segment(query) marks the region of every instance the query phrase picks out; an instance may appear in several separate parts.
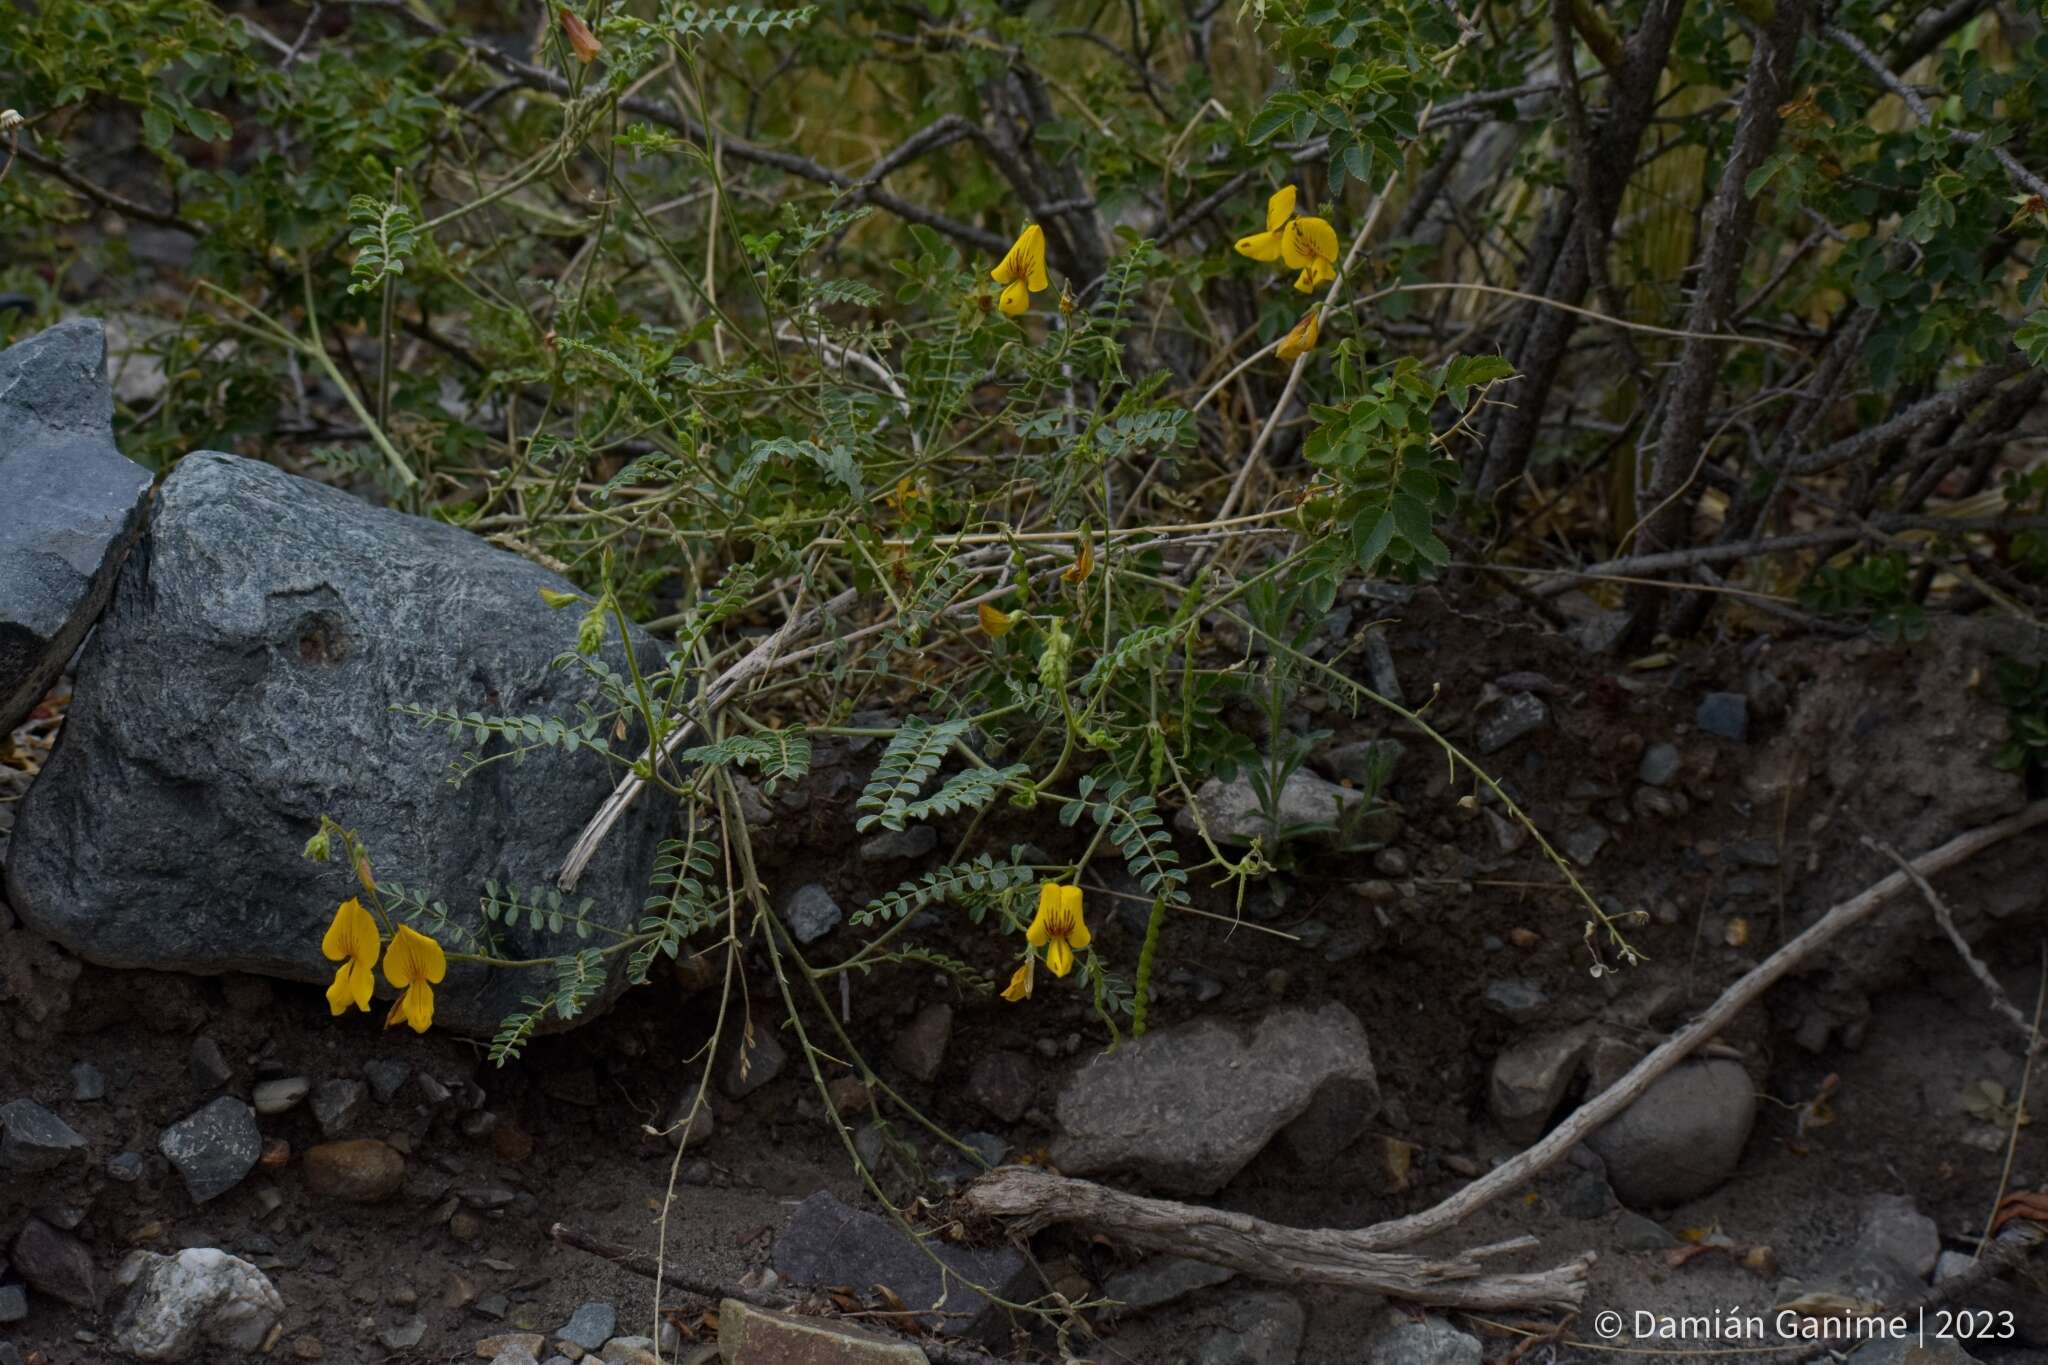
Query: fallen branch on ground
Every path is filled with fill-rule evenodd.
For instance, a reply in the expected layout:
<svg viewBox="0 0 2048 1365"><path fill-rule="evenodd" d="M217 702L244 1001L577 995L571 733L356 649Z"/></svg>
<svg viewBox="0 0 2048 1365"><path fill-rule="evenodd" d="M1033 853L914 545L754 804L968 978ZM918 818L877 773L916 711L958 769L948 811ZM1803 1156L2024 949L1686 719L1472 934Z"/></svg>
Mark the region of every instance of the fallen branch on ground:
<svg viewBox="0 0 2048 1365"><path fill-rule="evenodd" d="M975 1214L1023 1219L1023 1231L1062 1221L1113 1229L1119 1241L1233 1268L1268 1279L1339 1286L1430 1305L1475 1309L1509 1308L1575 1311L1582 1301L1593 1253L1545 1271L1491 1275L1480 1260L1537 1245L1530 1236L1442 1257L1372 1250L1358 1244L1359 1233L1342 1230L1289 1228L1244 1214L1134 1195L1033 1167L1009 1165L980 1178L963 1195Z"/></svg>
<svg viewBox="0 0 2048 1365"><path fill-rule="evenodd" d="M795 1311L801 1300L797 1294L781 1289L754 1289L738 1284L721 1284L695 1278L669 1265L657 1270L654 1258L557 1222L549 1227L551 1240L598 1257L645 1278L654 1279L711 1302L734 1298L756 1307L783 1312ZM847 1325L912 1342L936 1365L1011 1365L1007 1360L968 1344L899 1333L870 1317ZM834 1320L824 1315L818 1315L821 1321Z"/></svg>
<svg viewBox="0 0 2048 1365"><path fill-rule="evenodd" d="M1377 1255L1445 1232L1487 1204L1527 1183L1623 1110L1796 966L1921 878L1934 876L2009 838L2048 824L2048 800L2029 806L2006 820L1957 836L1833 908L1733 984L1703 1013L1647 1056L1618 1081L1580 1107L1544 1139L1426 1211L1359 1230L1293 1229L1233 1213L1131 1195L1029 1168L1006 1167L981 1178L963 1194L969 1208L985 1215L1024 1218L1027 1228L1058 1222L1094 1223L1139 1246L1187 1255L1267 1278L1351 1286L1419 1302L1480 1308L1578 1305L1586 1261L1531 1275L1477 1279L1476 1258L1503 1248L1489 1248L1440 1261L1401 1257L1398 1264ZM1557 1294L1552 1300L1535 1297L1545 1287Z"/></svg>

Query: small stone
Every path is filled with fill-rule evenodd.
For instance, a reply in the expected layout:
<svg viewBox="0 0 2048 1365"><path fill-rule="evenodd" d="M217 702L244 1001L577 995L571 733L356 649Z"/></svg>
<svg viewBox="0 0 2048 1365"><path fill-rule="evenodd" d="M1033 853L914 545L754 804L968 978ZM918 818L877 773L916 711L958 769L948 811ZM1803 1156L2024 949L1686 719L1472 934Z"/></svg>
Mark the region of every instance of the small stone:
<svg viewBox="0 0 2048 1365"><path fill-rule="evenodd" d="M663 1365L654 1352L654 1339L644 1336L622 1336L613 1338L606 1343L598 1358L607 1365Z"/></svg>
<svg viewBox="0 0 2048 1365"><path fill-rule="evenodd" d="M71 1068L74 1091L74 1099L80 1102L92 1102L104 1099L107 1089L105 1077L91 1062L80 1061Z"/></svg>
<svg viewBox="0 0 2048 1365"><path fill-rule="evenodd" d="M117 1276L117 1282L129 1290L114 1323L114 1340L123 1352L147 1361L182 1361L203 1344L234 1354L252 1353L262 1348L285 1314L285 1303L265 1274L251 1263L214 1248L191 1248L170 1256L139 1250L128 1255Z"/></svg>
<svg viewBox="0 0 2048 1365"><path fill-rule="evenodd" d="M1571 1082L1589 1043L1589 1032L1582 1027L1524 1038L1497 1055L1490 1075L1489 1105L1497 1126L1510 1141L1527 1144L1541 1136Z"/></svg>
<svg viewBox="0 0 2048 1365"><path fill-rule="evenodd" d="M349 1079L334 1079L323 1082L313 1090L311 1100L312 1110L324 1137L334 1139L343 1136L354 1125L366 1106L367 1088L363 1082Z"/></svg>
<svg viewBox="0 0 2048 1365"><path fill-rule="evenodd" d="M1661 788L1669 785L1677 776L1681 765L1681 755L1676 746L1668 742L1659 742L1646 747L1639 764L1638 777L1641 782L1649 786Z"/></svg>
<svg viewBox="0 0 2048 1365"><path fill-rule="evenodd" d="M294 1338L291 1343L291 1348L294 1358L307 1361L316 1361L324 1358L325 1350L323 1343L317 1338L307 1335L301 1335Z"/></svg>
<svg viewBox="0 0 2048 1365"><path fill-rule="evenodd" d="M929 825L911 825L902 830L883 832L864 841L859 848L859 855L862 861L873 862L920 858L932 852L938 845L938 832Z"/></svg>
<svg viewBox="0 0 2048 1365"><path fill-rule="evenodd" d="M733 1299L725 1299L719 1309L719 1356L726 1365L925 1365L926 1354L910 1342L885 1338L847 1323L773 1312Z"/></svg>
<svg viewBox="0 0 2048 1365"><path fill-rule="evenodd" d="M379 1340L390 1351L408 1350L419 1345L424 1340L427 1330L427 1323L423 1316L415 1314L403 1322L388 1328L379 1334Z"/></svg>
<svg viewBox="0 0 2048 1365"><path fill-rule="evenodd" d="M1374 853L1373 862L1374 868L1386 878L1402 878L1408 875L1409 863L1407 855L1398 848L1388 847Z"/></svg>
<svg viewBox="0 0 2048 1365"><path fill-rule="evenodd" d="M1021 1118L1037 1096L1037 1076L1033 1063L1020 1052L998 1051L985 1054L976 1060L970 1071L967 1087L967 1096L988 1113L1006 1122L1014 1122Z"/></svg>
<svg viewBox="0 0 2048 1365"><path fill-rule="evenodd" d="M20 1284L0 1285L0 1325L15 1323L26 1319L28 1307L25 1287Z"/></svg>
<svg viewBox="0 0 2048 1365"><path fill-rule="evenodd" d="M843 1116L856 1113L866 1108L869 1102L869 1093L867 1087L859 1078L849 1076L834 1079L828 1086L828 1096L834 1113Z"/></svg>
<svg viewBox="0 0 2048 1365"><path fill-rule="evenodd" d="M50 1225L43 1219L32 1216L26 1219L8 1251L15 1271L32 1289L80 1308L98 1311L99 1291L92 1254L79 1239Z"/></svg>
<svg viewBox="0 0 2048 1365"><path fill-rule="evenodd" d="M493 1293L476 1300L473 1310L477 1315L496 1321L503 1320L510 1311L510 1300L504 1293Z"/></svg>
<svg viewBox="0 0 2048 1365"><path fill-rule="evenodd" d="M536 1353L537 1348L530 1349L521 1341L514 1341L486 1357L491 1361L491 1365L538 1365ZM478 1350L478 1356L483 1356L484 1352L480 1343ZM543 1340L537 1336L532 1339L538 1342Z"/></svg>
<svg viewBox="0 0 2048 1365"><path fill-rule="evenodd" d="M25 1172L52 1170L87 1147L87 1142L55 1113L32 1100L18 1099L0 1106L0 1167Z"/></svg>
<svg viewBox="0 0 2048 1365"><path fill-rule="evenodd" d="M1395 776L1407 747L1400 739L1382 738L1338 745L1329 750L1322 765L1327 774L1362 791L1377 791Z"/></svg>
<svg viewBox="0 0 2048 1365"><path fill-rule="evenodd" d="M707 1098L705 1103L698 1107L698 1085L694 1081L687 1086L668 1122L666 1135L671 1145L687 1150L709 1140L716 1131L714 1110Z"/></svg>
<svg viewBox="0 0 2048 1365"><path fill-rule="evenodd" d="M1403 1309L1395 1308L1386 1311L1378 1320L1362 1344L1360 1359L1391 1365L1480 1365L1483 1353L1478 1339L1458 1329L1446 1320L1433 1314L1425 1314L1418 1319Z"/></svg>
<svg viewBox="0 0 2048 1365"><path fill-rule="evenodd" d="M1177 816L1176 826L1190 835L1202 826L1220 844L1244 848L1258 838L1273 846L1276 823L1280 830L1311 829L1321 832L1302 836L1306 843L1329 844L1335 837L1331 832L1348 823L1347 817L1365 798L1361 792L1331 782L1302 768L1289 774L1270 813L1248 774L1241 772L1229 782L1210 777L1197 791L1195 802ZM1384 843L1399 831L1399 815L1388 811L1381 817L1368 815L1353 835L1359 840ZM1200 807L1199 825L1194 811Z"/></svg>
<svg viewBox="0 0 2048 1365"><path fill-rule="evenodd" d="M1566 854L1582 867L1590 867L1601 851L1611 839L1611 831L1605 826L1597 822L1590 822L1564 833L1560 844Z"/></svg>
<svg viewBox="0 0 2048 1365"><path fill-rule="evenodd" d="M1713 692L1703 697L1696 712L1695 722L1700 731L1739 743L1747 741L1749 701L1744 694L1731 692Z"/></svg>
<svg viewBox="0 0 2048 1365"><path fill-rule="evenodd" d="M133 1183L141 1179L145 1170L144 1158L140 1154L133 1152L123 1152L108 1159L105 1169L110 1178L125 1183Z"/></svg>
<svg viewBox="0 0 2048 1365"><path fill-rule="evenodd" d="M1292 1365L1298 1356L1306 1317L1299 1303L1287 1294L1253 1290L1227 1298L1218 1308L1226 1327L1211 1334L1192 1358L1192 1365ZM1368 1355L1365 1359L1377 1361L1381 1358Z"/></svg>
<svg viewBox="0 0 2048 1365"><path fill-rule="evenodd" d="M800 943L809 944L827 935L842 922L843 912L828 890L819 883L807 883L797 888L788 898L783 907L783 917L792 934Z"/></svg>
<svg viewBox="0 0 2048 1365"><path fill-rule="evenodd" d="M617 1312L611 1305L599 1302L587 1302L577 1308L569 1320L554 1334L560 1339L572 1342L587 1352L599 1350L615 1331L617 1324Z"/></svg>
<svg viewBox="0 0 2048 1365"><path fill-rule="evenodd" d="M372 1095L379 1104L388 1104L395 1098L410 1076L411 1068L405 1061L391 1058L376 1058L365 1063L363 1070L365 1079Z"/></svg>
<svg viewBox="0 0 2048 1365"><path fill-rule="evenodd" d="M734 1099L744 1098L777 1078L786 1064L787 1054L771 1030L765 1027L752 1027L729 1049L719 1082L725 1094Z"/></svg>
<svg viewBox="0 0 2048 1365"><path fill-rule="evenodd" d="M1526 978L1505 978L1490 981L1484 993L1484 1002L1488 1008L1514 1022L1528 1022L1540 1016L1549 1004L1549 996L1536 981Z"/></svg>
<svg viewBox="0 0 2048 1365"><path fill-rule="evenodd" d="M235 1187L254 1168L262 1152L262 1138L250 1106L231 1096L220 1096L162 1134L158 1150L177 1168L194 1202L205 1203Z"/></svg>
<svg viewBox="0 0 2048 1365"><path fill-rule="evenodd" d="M1856 1245L1859 1254L1888 1260L1923 1280L1933 1273L1941 1253L1939 1233L1934 1220L1919 1212L1910 1199L1901 1195L1877 1194L1866 1199Z"/></svg>
<svg viewBox="0 0 2048 1365"><path fill-rule="evenodd" d="M1676 1205L1718 1187L1733 1171L1754 1123L1757 1101L1746 1071L1735 1060L1717 1059L1684 1062L1657 1080L1623 1112L1588 1139L1587 1145L1605 1160L1610 1184L1623 1202L1638 1209Z"/></svg>
<svg viewBox="0 0 2048 1365"><path fill-rule="evenodd" d="M233 1073L218 1044L210 1037L202 1036L194 1040L189 1057L190 1076L195 1087L203 1093L224 1087L232 1078Z"/></svg>
<svg viewBox="0 0 2048 1365"><path fill-rule="evenodd" d="M472 1245L481 1239L484 1230L483 1221L478 1215L464 1208L456 1212L449 1219L448 1228L450 1235L457 1241L467 1245ZM500 1317L502 1313L494 1313L487 1316Z"/></svg>
<svg viewBox="0 0 2048 1365"><path fill-rule="evenodd" d="M453 1093L447 1085L429 1073L420 1072L417 1079L417 1085L430 1108L438 1108L448 1103L453 1098Z"/></svg>
<svg viewBox="0 0 2048 1365"><path fill-rule="evenodd" d="M261 1082L254 1087L252 1098L255 1111L260 1115L271 1116L287 1112L305 1099L312 1089L310 1079L303 1077L289 1077Z"/></svg>
<svg viewBox="0 0 2048 1365"><path fill-rule="evenodd" d="M1549 707L1541 697L1529 692L1511 692L1494 705L1479 727L1476 744L1481 754L1489 755L1498 752L1531 733L1548 725L1550 721Z"/></svg>
<svg viewBox="0 0 2048 1365"><path fill-rule="evenodd" d="M378 1202L396 1192L404 1184L406 1169L404 1158L388 1144L375 1139L355 1139L319 1144L307 1150L303 1162L308 1188L320 1196L358 1203Z"/></svg>
<svg viewBox="0 0 2048 1365"><path fill-rule="evenodd" d="M1735 841L1722 852L1725 859L1738 865L1757 869L1776 869L1782 864L1782 855L1778 844L1771 839L1755 838Z"/></svg>
<svg viewBox="0 0 2048 1365"><path fill-rule="evenodd" d="M1370 627L1364 633L1364 652L1368 675L1373 690L1387 700L1399 705L1405 704L1405 699L1395 666L1391 649L1382 630Z"/></svg>
<svg viewBox="0 0 2048 1365"><path fill-rule="evenodd" d="M1632 1211L1623 1210L1613 1224L1614 1242L1618 1249L1625 1251L1655 1251L1679 1246L1679 1239L1654 1220Z"/></svg>
<svg viewBox="0 0 2048 1365"><path fill-rule="evenodd" d="M1158 1256L1109 1277L1103 1288L1103 1297L1118 1301L1126 1311L1141 1311L1161 1306L1203 1289L1227 1282L1235 1277L1235 1270L1187 1258L1172 1256Z"/></svg>
<svg viewBox="0 0 2048 1365"><path fill-rule="evenodd" d="M892 1042L891 1058L897 1067L920 1082L929 1083L937 1076L943 1064L953 1031L953 1009L945 1003L933 1003L922 1008Z"/></svg>
<svg viewBox="0 0 2048 1365"><path fill-rule="evenodd" d="M477 1343L474 1353L479 1358L494 1360L502 1352L515 1347L523 1350L530 1356L538 1356L545 1344L545 1337L538 1333L507 1333L486 1337Z"/></svg>

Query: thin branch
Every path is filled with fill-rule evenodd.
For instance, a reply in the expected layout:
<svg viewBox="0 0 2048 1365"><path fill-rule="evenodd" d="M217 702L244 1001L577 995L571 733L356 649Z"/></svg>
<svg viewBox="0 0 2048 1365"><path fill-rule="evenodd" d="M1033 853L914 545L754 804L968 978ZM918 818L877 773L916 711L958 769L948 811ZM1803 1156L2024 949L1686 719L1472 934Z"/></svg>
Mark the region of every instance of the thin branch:
<svg viewBox="0 0 2048 1365"><path fill-rule="evenodd" d="M2036 1037L2036 1028L2012 1002L1986 964L1976 956L1957 926L1953 913L1926 877L1917 871L1895 848L1865 836L1861 843L1888 858L1910 877L1964 963L1986 991L1993 1009L2003 1015L2033 1043Z"/></svg>

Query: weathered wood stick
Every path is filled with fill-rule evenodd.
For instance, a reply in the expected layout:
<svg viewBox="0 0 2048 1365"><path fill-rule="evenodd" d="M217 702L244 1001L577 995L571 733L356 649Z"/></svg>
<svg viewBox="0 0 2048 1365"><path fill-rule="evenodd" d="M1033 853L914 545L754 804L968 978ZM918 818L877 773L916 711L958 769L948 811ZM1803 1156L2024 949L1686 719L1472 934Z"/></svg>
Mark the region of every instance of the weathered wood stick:
<svg viewBox="0 0 2048 1365"><path fill-rule="evenodd" d="M963 1193L966 1204L977 1214L1021 1219L1024 1232L1055 1222L1073 1222L1109 1229L1120 1242L1227 1266L1267 1279L1339 1286L1432 1305L1476 1309L1574 1310L1580 1305L1593 1254L1545 1271L1491 1275L1480 1263L1483 1258L1536 1245L1532 1237L1442 1256L1368 1250L1356 1244L1359 1234L1347 1230L1290 1228L1245 1214L1135 1195L1035 1167L1005 1166L980 1178Z"/></svg>

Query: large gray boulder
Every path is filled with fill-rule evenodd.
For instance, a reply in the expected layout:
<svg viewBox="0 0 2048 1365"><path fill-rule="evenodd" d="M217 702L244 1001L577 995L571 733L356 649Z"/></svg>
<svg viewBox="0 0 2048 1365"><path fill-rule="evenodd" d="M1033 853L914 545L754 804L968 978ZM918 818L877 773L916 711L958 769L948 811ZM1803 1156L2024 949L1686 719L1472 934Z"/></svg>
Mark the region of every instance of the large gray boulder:
<svg viewBox="0 0 2048 1365"><path fill-rule="evenodd" d="M113 399L106 373L106 343L98 321L70 320L0 352L0 737L20 723L59 675L104 606L145 504L153 477L120 454L112 440Z"/></svg>
<svg viewBox="0 0 2048 1365"><path fill-rule="evenodd" d="M358 891L347 869L300 856L323 812L362 835L379 877L447 901L454 931L437 935L453 951L484 926L477 899L487 878L523 888L550 883L580 829L613 787L618 772L595 753L542 748L449 782L458 740L392 708L413 705L492 715L548 715L571 721L600 694L583 669L554 662L575 645L577 611L550 612L538 591L570 589L559 577L450 526L371 507L347 494L229 454L189 455L164 482L150 532L125 565L113 603L81 664L78 690L57 750L23 803L7 868L7 895L29 926L101 965L263 974L321 984L334 976L320 943L338 902ZM668 807L647 798L616 826L578 885L599 925L623 929L636 923ZM452 964L437 997L436 1025L486 1035L527 995L547 992L553 974ZM580 946L573 932L532 928L523 916L518 927L494 926L501 957L536 959Z"/></svg>
<svg viewBox="0 0 2048 1365"><path fill-rule="evenodd" d="M1128 1174L1167 1191L1205 1196L1223 1187L1278 1135L1297 1162L1310 1167L1326 1165L1360 1136L1379 1108L1380 1094L1365 1032L1356 1017L1340 1003L1314 1009L1287 1007L1270 1011L1248 1030L1220 1020L1203 1020L1149 1033L1091 1061L1072 1076L1057 1100L1058 1137L1051 1152L1059 1169L1073 1175Z"/></svg>

